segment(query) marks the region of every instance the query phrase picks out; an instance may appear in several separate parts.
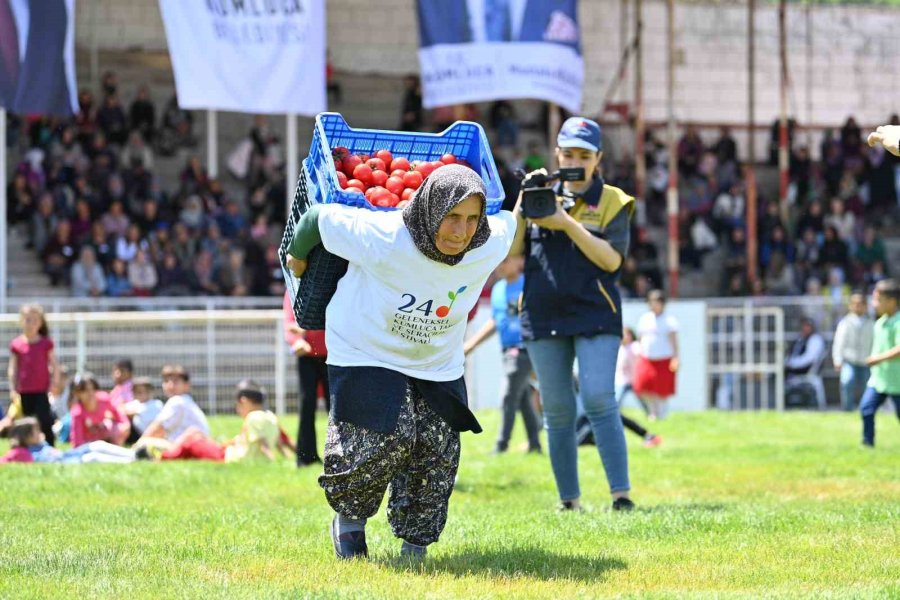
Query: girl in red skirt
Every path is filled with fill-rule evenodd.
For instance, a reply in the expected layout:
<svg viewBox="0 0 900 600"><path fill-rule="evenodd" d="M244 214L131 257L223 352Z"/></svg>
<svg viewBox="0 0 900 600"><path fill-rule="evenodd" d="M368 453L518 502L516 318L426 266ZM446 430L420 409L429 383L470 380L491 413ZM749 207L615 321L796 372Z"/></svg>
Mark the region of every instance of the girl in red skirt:
<svg viewBox="0 0 900 600"><path fill-rule="evenodd" d="M648 408L650 421L664 417L667 409L667 401L675 392L676 375L679 365L677 336L678 324L675 318L664 312L666 299L662 290L652 290L647 297L650 310L641 317L638 323L637 330L640 346L640 353L635 368L633 387L635 392Z"/></svg>

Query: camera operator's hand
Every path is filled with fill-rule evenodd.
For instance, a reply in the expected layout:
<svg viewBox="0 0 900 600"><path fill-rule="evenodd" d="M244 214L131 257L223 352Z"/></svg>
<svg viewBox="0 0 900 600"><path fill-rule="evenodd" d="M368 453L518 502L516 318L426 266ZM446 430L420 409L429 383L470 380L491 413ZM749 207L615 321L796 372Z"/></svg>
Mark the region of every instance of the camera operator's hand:
<svg viewBox="0 0 900 600"><path fill-rule="evenodd" d="M559 231L562 230L566 230L574 221L572 217L557 203L556 209L555 213L547 217L536 219L531 219L532 222L542 228Z"/></svg>
<svg viewBox="0 0 900 600"><path fill-rule="evenodd" d="M529 173L522 179L521 186L523 189L529 187L528 183L529 184L536 175L541 175L547 177L549 172L544 168L539 169Z"/></svg>

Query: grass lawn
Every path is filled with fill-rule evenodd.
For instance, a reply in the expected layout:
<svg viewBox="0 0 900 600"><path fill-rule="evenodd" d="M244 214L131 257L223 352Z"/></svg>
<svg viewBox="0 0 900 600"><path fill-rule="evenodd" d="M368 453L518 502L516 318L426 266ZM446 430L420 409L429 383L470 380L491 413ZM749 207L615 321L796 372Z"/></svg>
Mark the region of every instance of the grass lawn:
<svg viewBox="0 0 900 600"><path fill-rule="evenodd" d="M368 525L369 562L340 563L335 559L327 531L331 513L316 482L316 469L296 470L289 461L263 466L197 463L61 466L14 465L0 467L0 598L436 598L753 597L900 598L900 427L892 414L878 413L878 448L861 448L859 416L844 414L678 414L654 428L666 438L663 446L648 451L629 433L632 484L639 509L631 514L610 513L605 479L594 447L580 450L582 486L587 512L559 515L548 457L513 452L497 457L490 455L498 414L481 414L486 434L464 436L461 470L443 537L420 567L402 563L382 510ZM213 419L216 434L235 434L240 424L235 416ZM513 449L523 441L518 425Z"/></svg>

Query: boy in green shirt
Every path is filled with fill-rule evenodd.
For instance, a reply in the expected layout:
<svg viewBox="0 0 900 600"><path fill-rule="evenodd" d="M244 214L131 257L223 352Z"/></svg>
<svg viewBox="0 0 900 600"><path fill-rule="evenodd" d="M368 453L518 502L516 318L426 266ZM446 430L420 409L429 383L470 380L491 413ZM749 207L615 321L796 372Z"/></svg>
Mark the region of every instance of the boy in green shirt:
<svg viewBox="0 0 900 600"><path fill-rule="evenodd" d="M900 420L900 313L897 308L900 303L900 282L890 279L880 281L876 286L873 295L873 305L879 318L875 323L872 353L865 362L871 369L871 376L861 401L860 408L863 424L863 445L874 446L875 432L874 420L877 409L890 397Z"/></svg>

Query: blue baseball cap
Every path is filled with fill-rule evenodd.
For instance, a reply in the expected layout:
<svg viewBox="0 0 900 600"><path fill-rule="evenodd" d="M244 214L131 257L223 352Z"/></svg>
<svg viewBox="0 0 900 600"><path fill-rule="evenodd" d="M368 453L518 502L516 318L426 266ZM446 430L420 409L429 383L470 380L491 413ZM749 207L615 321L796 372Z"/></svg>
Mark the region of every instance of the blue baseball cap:
<svg viewBox="0 0 900 600"><path fill-rule="evenodd" d="M600 127L595 121L581 117L571 117L565 121L558 135L557 144L558 148L581 148L596 152L602 152L601 130Z"/></svg>

